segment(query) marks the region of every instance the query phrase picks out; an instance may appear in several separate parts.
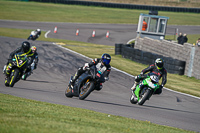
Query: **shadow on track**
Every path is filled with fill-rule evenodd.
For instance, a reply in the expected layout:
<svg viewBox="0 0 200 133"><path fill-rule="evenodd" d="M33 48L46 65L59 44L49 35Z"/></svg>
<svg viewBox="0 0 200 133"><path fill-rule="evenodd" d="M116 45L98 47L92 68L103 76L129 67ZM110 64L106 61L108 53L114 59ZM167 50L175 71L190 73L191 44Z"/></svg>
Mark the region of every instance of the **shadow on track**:
<svg viewBox="0 0 200 133"><path fill-rule="evenodd" d="M142 106L133 106L129 105L131 106L127 105L120 104L114 103L104 102L93 100L86 100L88 99L84 100L85 101L97 103L105 104L119 106L125 107L129 107L133 108L131 107L138 108L142 108Z"/></svg>
<svg viewBox="0 0 200 133"><path fill-rule="evenodd" d="M59 82L55 82L43 81L39 80L41 81L37 80L23 80L26 81L34 82L45 83L57 83Z"/></svg>
<svg viewBox="0 0 200 133"><path fill-rule="evenodd" d="M146 105L142 105L142 106L150 108L160 109L163 110L167 110L179 112L191 113L196 114L200 114L200 113L193 112L181 110L173 109L161 107L152 106Z"/></svg>

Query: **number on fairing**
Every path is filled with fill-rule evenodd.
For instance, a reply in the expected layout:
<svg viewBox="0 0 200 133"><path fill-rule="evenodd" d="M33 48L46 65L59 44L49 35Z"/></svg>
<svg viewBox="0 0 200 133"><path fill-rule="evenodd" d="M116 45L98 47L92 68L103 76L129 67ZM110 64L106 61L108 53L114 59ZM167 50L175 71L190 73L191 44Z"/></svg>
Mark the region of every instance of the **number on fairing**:
<svg viewBox="0 0 200 133"><path fill-rule="evenodd" d="M19 60L19 64L20 66L23 62L23 60Z"/></svg>
<svg viewBox="0 0 200 133"><path fill-rule="evenodd" d="M150 81L146 81L148 82L148 86L154 89L154 88L157 86Z"/></svg>
<svg viewBox="0 0 200 133"><path fill-rule="evenodd" d="M151 82L150 81L149 86L154 89L156 86L156 85Z"/></svg>

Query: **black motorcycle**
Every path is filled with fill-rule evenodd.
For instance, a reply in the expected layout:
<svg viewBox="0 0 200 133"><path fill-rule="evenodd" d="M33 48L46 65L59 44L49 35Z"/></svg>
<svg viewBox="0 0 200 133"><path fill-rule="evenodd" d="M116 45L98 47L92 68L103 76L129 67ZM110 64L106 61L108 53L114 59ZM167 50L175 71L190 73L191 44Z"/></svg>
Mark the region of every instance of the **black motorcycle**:
<svg viewBox="0 0 200 133"><path fill-rule="evenodd" d="M10 71L11 71L10 75L6 78L8 79L5 79L5 86L13 87L15 83L19 81L21 77L24 73L25 72L28 65L28 60L26 54L25 54L21 52L16 54L15 54L13 59L9 60L9 64L10 62L12 65L12 67ZM3 71L5 75L5 70L6 72L5 68L6 68L5 66Z"/></svg>
<svg viewBox="0 0 200 133"><path fill-rule="evenodd" d="M65 92L66 97L72 98L73 96L78 97L79 97L80 100L84 100L93 90L97 90L101 89L99 87L100 83L101 83L105 82L104 75L105 74L102 74L99 70L98 72L95 66L94 66L90 67L90 68L86 70L86 72L81 75L75 82L73 87L69 85L68 86ZM71 76L71 80L73 77L74 76Z"/></svg>

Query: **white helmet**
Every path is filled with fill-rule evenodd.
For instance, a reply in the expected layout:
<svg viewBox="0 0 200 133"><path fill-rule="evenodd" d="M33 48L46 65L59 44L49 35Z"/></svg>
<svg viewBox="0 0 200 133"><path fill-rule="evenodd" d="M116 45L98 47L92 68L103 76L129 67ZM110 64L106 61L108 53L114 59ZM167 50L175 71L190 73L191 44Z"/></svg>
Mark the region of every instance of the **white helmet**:
<svg viewBox="0 0 200 133"><path fill-rule="evenodd" d="M38 29L36 30L39 32L42 30Z"/></svg>
<svg viewBox="0 0 200 133"><path fill-rule="evenodd" d="M35 33L37 32L33 31L32 30L31 35L35 36L37 34Z"/></svg>

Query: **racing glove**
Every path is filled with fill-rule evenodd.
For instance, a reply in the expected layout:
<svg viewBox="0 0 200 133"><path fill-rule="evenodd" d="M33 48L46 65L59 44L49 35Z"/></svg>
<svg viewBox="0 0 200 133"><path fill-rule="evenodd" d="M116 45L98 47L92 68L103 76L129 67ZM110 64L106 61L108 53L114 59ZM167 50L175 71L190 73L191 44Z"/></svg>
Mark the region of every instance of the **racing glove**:
<svg viewBox="0 0 200 133"><path fill-rule="evenodd" d="M84 68L83 66L83 70L85 70L89 67L89 63L85 63Z"/></svg>

